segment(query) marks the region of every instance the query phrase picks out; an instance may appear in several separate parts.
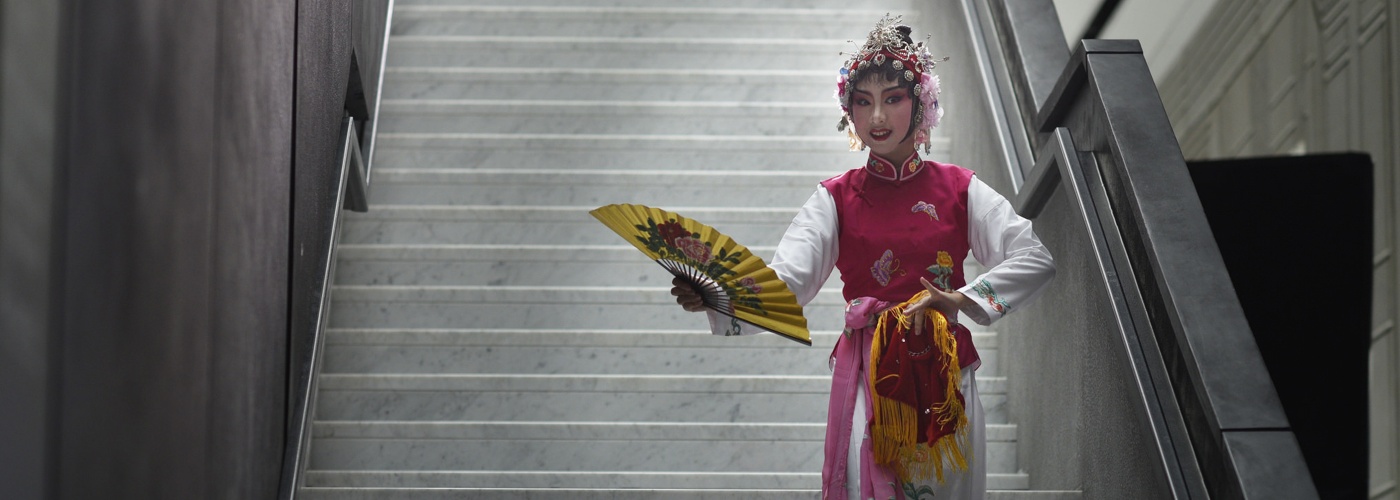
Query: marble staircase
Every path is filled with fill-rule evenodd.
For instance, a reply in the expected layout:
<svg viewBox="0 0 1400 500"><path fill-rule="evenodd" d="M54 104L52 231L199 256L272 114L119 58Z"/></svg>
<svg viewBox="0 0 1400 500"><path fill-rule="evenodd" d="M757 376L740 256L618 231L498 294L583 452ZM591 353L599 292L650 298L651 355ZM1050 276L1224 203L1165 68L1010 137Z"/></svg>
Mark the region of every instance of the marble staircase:
<svg viewBox="0 0 1400 500"><path fill-rule="evenodd" d="M346 217L307 471L300 496L313 499L818 498L829 374L827 363L843 309L837 275L806 310L815 344L809 348L770 334L728 339L707 334L704 315L683 312L668 295L669 275L586 214L599 205L624 202L661 206L712 224L766 257L817 181L858 165L864 156L846 152L832 92L839 54L885 12L910 8L913 0L883 0L853 12L840 0L711 0L706 7L664 0L398 0L394 16L370 211ZM1078 499L1078 492L1032 491L1016 460L1017 426L1008 420L995 331L973 334L985 362L978 376L987 417L991 499ZM940 138L932 158L946 156L950 144Z"/></svg>

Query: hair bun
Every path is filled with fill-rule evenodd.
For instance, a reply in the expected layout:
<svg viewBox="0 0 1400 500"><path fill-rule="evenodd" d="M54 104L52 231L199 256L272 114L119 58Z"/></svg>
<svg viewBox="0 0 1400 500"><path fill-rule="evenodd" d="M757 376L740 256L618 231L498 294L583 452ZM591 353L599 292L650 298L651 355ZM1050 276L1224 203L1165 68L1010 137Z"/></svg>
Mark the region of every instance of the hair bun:
<svg viewBox="0 0 1400 500"><path fill-rule="evenodd" d="M912 42L911 36L912 28L908 26L904 25L899 25L894 28L900 33L902 39L907 43Z"/></svg>

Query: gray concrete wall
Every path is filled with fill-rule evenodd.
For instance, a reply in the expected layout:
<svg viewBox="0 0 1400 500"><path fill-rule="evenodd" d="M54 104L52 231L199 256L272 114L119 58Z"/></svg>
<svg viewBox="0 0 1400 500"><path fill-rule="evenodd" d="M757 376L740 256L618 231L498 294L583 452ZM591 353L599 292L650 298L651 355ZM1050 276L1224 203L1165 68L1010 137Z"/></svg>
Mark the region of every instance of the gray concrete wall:
<svg viewBox="0 0 1400 500"><path fill-rule="evenodd" d="M1004 370L1008 378L1008 406L1012 420L1018 424L1018 461L1030 473L1032 489L1081 489L1085 499L1171 498L1160 464L1154 459L1157 449L1145 420L1141 391L1135 386L1125 348L1098 261L1081 214L1062 185L1050 199L1040 216L1035 219L1035 231L1056 258L1057 275L1042 296L1035 302L998 322Z"/></svg>

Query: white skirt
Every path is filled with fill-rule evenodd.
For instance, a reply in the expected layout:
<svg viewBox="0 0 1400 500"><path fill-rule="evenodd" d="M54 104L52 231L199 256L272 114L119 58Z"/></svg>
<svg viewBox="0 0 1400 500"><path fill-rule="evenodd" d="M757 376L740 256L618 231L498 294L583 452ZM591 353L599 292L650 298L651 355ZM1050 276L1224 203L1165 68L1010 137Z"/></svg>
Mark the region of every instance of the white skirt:
<svg viewBox="0 0 1400 500"><path fill-rule="evenodd" d="M968 459L968 469L964 471L944 470L944 483L939 484L936 479L929 478L930 483L906 485L904 489L907 500L921 500L927 498L967 500L983 500L986 495L986 447L985 418L975 379L976 365L962 369L960 389L964 398L968 429L968 441L971 445L971 455ZM869 438L866 419L866 383L857 384L857 393L852 420L851 440L848 446L847 475L847 499L860 499L860 456L862 441Z"/></svg>

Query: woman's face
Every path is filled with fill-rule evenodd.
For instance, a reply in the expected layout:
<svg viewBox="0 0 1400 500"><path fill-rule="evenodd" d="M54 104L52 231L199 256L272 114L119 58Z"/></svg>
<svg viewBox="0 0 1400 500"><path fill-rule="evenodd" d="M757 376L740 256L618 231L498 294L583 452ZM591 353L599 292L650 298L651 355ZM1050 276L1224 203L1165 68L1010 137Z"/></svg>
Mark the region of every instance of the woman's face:
<svg viewBox="0 0 1400 500"><path fill-rule="evenodd" d="M856 84L851 97L852 122L860 139L876 154L896 164L910 157L916 148L915 135L909 132L914 103L909 90L900 86L897 81L874 77L861 80Z"/></svg>

